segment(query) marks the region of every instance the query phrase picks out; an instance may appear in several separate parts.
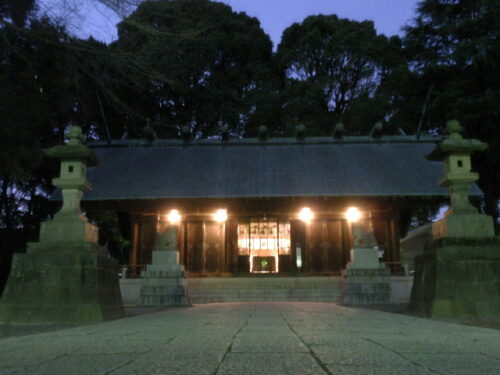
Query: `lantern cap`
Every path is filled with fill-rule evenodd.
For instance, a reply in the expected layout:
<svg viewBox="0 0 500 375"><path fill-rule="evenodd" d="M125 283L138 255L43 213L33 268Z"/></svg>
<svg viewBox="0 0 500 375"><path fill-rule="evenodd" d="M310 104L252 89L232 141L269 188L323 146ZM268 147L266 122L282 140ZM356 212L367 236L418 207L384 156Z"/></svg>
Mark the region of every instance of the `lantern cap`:
<svg viewBox="0 0 500 375"><path fill-rule="evenodd" d="M88 166L96 166L100 164L100 161L92 150L83 144L84 139L82 129L78 126L70 125L67 134L68 142L63 145L59 145L43 150L44 155L48 157L63 160L81 160L86 162Z"/></svg>
<svg viewBox="0 0 500 375"><path fill-rule="evenodd" d="M427 156L427 159L433 161L443 161L450 153L461 153L470 154L488 149L488 144L476 139L465 139L461 136L464 129L457 120L449 120L446 125L446 133L448 134L445 140L436 145L435 149Z"/></svg>

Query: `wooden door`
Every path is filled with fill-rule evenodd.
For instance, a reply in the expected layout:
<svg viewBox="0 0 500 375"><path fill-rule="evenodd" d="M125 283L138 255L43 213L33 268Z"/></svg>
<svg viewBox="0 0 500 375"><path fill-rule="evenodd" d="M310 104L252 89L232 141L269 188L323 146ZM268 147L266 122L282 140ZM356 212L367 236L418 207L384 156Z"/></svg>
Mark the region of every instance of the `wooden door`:
<svg viewBox="0 0 500 375"><path fill-rule="evenodd" d="M194 272L205 272L204 267L204 263L205 255L204 257L203 234L203 221L194 221L192 222L188 222L186 226L186 255L187 259L186 264L186 270Z"/></svg>
<svg viewBox="0 0 500 375"><path fill-rule="evenodd" d="M205 273L215 273L224 272L226 268L225 239L225 224L221 224L213 221L191 221L186 224L186 271Z"/></svg>
<svg viewBox="0 0 500 375"><path fill-rule="evenodd" d="M343 241L342 221L338 220L331 220L322 219L313 221L308 225L307 232L307 270L310 272L339 272L343 267L344 250Z"/></svg>
<svg viewBox="0 0 500 375"><path fill-rule="evenodd" d="M224 224L216 222L210 222L208 221L204 223L204 237L205 267L205 271L213 273L222 272L224 268Z"/></svg>

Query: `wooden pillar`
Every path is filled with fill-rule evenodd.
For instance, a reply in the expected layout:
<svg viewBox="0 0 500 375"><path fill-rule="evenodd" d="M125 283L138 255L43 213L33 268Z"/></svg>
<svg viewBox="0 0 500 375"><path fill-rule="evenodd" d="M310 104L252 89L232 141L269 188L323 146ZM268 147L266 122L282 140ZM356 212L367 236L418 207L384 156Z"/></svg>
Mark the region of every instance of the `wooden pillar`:
<svg viewBox="0 0 500 375"><path fill-rule="evenodd" d="M342 222L342 242L343 246L342 253L342 269L345 269L346 265L351 261L350 256L350 251L353 247L354 243L352 232L351 223L344 219Z"/></svg>
<svg viewBox="0 0 500 375"><path fill-rule="evenodd" d="M306 229L305 225L302 221L296 220L291 220L290 224L291 226L291 241L292 251L291 249L292 257L292 271L299 271L297 264L297 247L301 247L301 254L302 266L300 269L301 272L306 272L308 264L307 265L307 260L306 241L307 243L306 234Z"/></svg>
<svg viewBox="0 0 500 375"><path fill-rule="evenodd" d="M397 212L396 214L392 216L390 220L391 248L391 252L390 261L393 262L399 262L400 260L400 253L399 230L399 216Z"/></svg>
<svg viewBox="0 0 500 375"><path fill-rule="evenodd" d="M132 245L129 257L130 271L131 276L137 276L137 264L139 237L139 223L137 217L131 214L132 238Z"/></svg>
<svg viewBox="0 0 500 375"><path fill-rule="evenodd" d="M179 252L179 264L183 265L184 266L186 265L185 258L186 251L185 240L186 234L185 236L185 231L186 227L185 222L181 221L178 225L178 234L177 245L177 249Z"/></svg>
<svg viewBox="0 0 500 375"><path fill-rule="evenodd" d="M207 236L206 232L206 223L205 219L202 223L202 244L201 248L202 254L201 252L202 266L202 272L205 273L206 273L206 240Z"/></svg>
<svg viewBox="0 0 500 375"><path fill-rule="evenodd" d="M226 229L226 223L225 222L221 223L220 222L218 233L220 250L219 251L219 257L218 255L219 263L219 272L227 272L226 263L226 240L225 242L226 235L225 237Z"/></svg>
<svg viewBox="0 0 500 375"><path fill-rule="evenodd" d="M293 218L290 222L290 235L291 245L292 267L292 272L297 272L306 270L304 266L306 262L305 259L306 255L305 251L306 243L306 236L304 223L298 220L293 220ZM299 247L301 248L300 252L302 261L302 266L299 271L299 269L297 266L297 248Z"/></svg>

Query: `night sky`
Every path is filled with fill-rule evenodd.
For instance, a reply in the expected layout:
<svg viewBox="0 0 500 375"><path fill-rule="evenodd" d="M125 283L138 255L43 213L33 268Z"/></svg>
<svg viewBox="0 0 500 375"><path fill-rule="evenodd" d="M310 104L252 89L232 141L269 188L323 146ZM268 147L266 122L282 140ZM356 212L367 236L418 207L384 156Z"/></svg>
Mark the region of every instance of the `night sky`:
<svg viewBox="0 0 500 375"><path fill-rule="evenodd" d="M295 22L300 22L309 15L322 14L336 14L340 17L361 21L366 20L373 20L378 32L390 36L400 33L402 26L413 18L417 0L224 0L223 2L231 6L234 11L245 12L249 15L259 19L265 32L269 34L276 48L279 43L283 30ZM77 15L62 11L65 0L45 0L46 8L42 9L53 15L63 15L68 20L70 29L83 38L90 36L109 43L116 38L116 25L119 21L119 17L115 14L91 0L78 1L79 7Z"/></svg>

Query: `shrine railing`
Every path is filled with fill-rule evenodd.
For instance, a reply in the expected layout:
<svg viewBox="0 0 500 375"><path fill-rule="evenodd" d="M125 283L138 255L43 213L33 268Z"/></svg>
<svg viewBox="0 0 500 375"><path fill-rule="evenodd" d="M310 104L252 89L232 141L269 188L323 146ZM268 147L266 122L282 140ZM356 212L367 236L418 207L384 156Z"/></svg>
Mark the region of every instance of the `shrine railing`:
<svg viewBox="0 0 500 375"><path fill-rule="evenodd" d="M414 269L414 262L383 262L385 267L390 270L391 276L412 276ZM146 270L147 265L119 265L119 277L123 279L132 279L141 277L141 271Z"/></svg>
<svg viewBox="0 0 500 375"><path fill-rule="evenodd" d="M414 263L412 262L384 262L385 267L390 270L391 277L392 276L412 276L414 271Z"/></svg>
<svg viewBox="0 0 500 375"><path fill-rule="evenodd" d="M119 277L123 279L138 278L142 277L141 276L141 271L146 270L147 265L120 265L119 268Z"/></svg>

